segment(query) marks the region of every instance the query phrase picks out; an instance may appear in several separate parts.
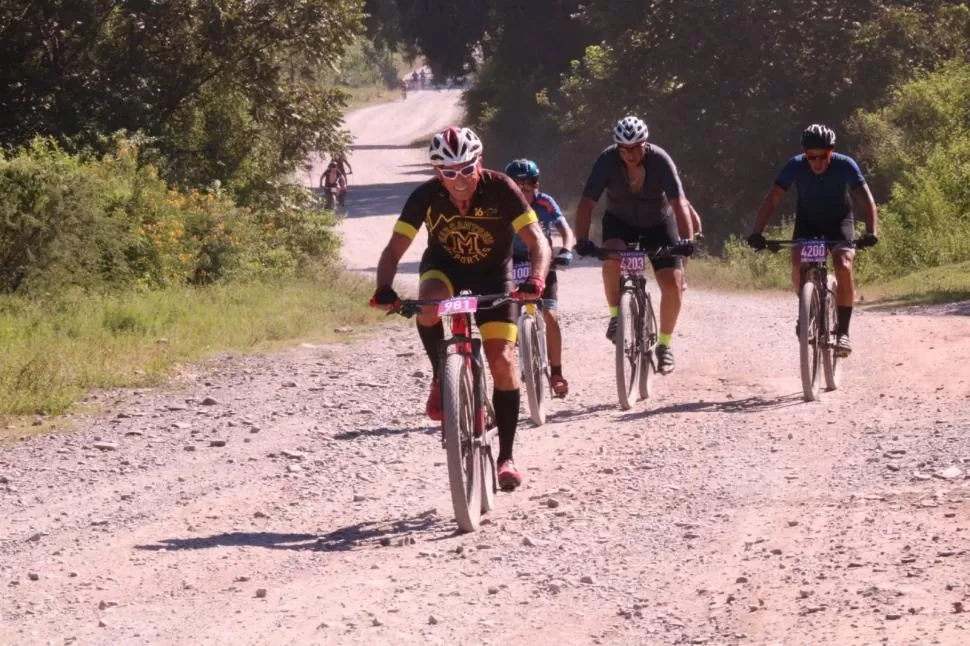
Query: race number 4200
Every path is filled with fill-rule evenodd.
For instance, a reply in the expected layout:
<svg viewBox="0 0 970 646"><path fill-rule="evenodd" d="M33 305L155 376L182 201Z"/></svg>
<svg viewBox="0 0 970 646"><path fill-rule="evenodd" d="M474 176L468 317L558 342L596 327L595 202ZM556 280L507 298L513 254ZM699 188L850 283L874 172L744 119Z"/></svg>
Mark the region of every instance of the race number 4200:
<svg viewBox="0 0 970 646"><path fill-rule="evenodd" d="M825 243L807 243L809 244L802 245L800 255L802 263L806 263L825 262L827 255L827 248Z"/></svg>
<svg viewBox="0 0 970 646"><path fill-rule="evenodd" d="M460 296L442 300L438 305L438 315L452 315L464 313L473 313L477 311L477 297Z"/></svg>

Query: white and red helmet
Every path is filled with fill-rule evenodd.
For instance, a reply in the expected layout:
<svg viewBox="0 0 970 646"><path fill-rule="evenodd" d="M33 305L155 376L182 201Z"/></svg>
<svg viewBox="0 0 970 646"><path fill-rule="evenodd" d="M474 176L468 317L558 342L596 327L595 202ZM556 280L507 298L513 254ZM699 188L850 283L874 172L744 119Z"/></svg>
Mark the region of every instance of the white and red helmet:
<svg viewBox="0 0 970 646"><path fill-rule="evenodd" d="M434 135L429 146L429 154L431 165L437 166L467 163L473 161L482 155L483 149L482 142L474 132L468 128L450 127L445 130Z"/></svg>

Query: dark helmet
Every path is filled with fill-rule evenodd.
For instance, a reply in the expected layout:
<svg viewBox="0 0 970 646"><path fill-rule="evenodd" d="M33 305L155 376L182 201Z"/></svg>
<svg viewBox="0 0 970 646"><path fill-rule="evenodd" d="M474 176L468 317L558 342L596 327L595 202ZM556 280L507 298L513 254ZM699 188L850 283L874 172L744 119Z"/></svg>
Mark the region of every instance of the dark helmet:
<svg viewBox="0 0 970 646"><path fill-rule="evenodd" d="M533 161L526 159L516 159L509 163L505 169L505 174L515 180L537 180L541 174L538 167Z"/></svg>
<svg viewBox="0 0 970 646"><path fill-rule="evenodd" d="M833 130L821 124L812 124L802 132L801 143L803 149L813 149L834 148L836 140L836 136Z"/></svg>

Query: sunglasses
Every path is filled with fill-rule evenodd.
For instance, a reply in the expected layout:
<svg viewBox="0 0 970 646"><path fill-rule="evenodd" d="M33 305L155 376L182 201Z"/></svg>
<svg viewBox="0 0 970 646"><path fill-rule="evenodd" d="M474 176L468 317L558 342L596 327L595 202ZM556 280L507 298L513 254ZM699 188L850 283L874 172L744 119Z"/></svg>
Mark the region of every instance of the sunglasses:
<svg viewBox="0 0 970 646"><path fill-rule="evenodd" d="M805 159L810 162L816 162L828 160L831 156L831 153L826 153L821 155L811 155L805 154Z"/></svg>
<svg viewBox="0 0 970 646"><path fill-rule="evenodd" d="M459 169L452 169L440 168L439 171L444 178L450 180L458 178L460 176L466 177L470 176L475 172L477 160Z"/></svg>

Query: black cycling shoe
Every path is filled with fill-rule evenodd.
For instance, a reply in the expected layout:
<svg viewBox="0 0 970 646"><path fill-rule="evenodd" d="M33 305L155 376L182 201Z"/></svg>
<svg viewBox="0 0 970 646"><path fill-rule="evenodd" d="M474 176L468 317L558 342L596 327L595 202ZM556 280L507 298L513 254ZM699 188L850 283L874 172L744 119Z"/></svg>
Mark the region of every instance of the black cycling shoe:
<svg viewBox="0 0 970 646"><path fill-rule="evenodd" d="M618 323L617 317L610 317L606 334L606 338L610 341L615 343L615 339L617 331Z"/></svg>
<svg viewBox="0 0 970 646"><path fill-rule="evenodd" d="M656 349L657 367L658 373L664 375L672 373L675 367L673 354L671 348L665 345L659 344Z"/></svg>
<svg viewBox="0 0 970 646"><path fill-rule="evenodd" d="M834 348L834 353L837 358L847 358L852 352L852 346L848 334L839 334Z"/></svg>

